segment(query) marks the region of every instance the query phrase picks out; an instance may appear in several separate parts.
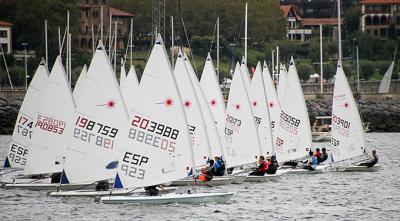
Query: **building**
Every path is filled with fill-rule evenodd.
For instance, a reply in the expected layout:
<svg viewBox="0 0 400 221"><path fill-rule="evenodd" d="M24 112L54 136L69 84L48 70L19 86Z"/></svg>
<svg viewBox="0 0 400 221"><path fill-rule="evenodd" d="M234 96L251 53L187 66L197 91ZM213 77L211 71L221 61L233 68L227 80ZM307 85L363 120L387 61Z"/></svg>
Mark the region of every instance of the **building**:
<svg viewBox="0 0 400 221"><path fill-rule="evenodd" d="M337 26L337 17L327 17L323 18L319 17L303 17L301 13L304 9L294 5L281 5L280 8L284 16L287 20L287 38L290 40L297 40L303 42L311 38L314 31L314 34L317 30L319 34L319 29L320 25L327 26Z"/></svg>
<svg viewBox="0 0 400 221"><path fill-rule="evenodd" d="M396 36L400 34L400 0L360 0L361 8L361 28L362 32L367 32L372 34L375 36L383 39L388 37L392 31L392 36Z"/></svg>
<svg viewBox="0 0 400 221"><path fill-rule="evenodd" d="M1 21L0 22L0 43L4 53L8 54L12 52L12 28L13 24L7 22Z"/></svg>
<svg viewBox="0 0 400 221"><path fill-rule="evenodd" d="M108 6L108 0L82 0L80 4L80 16L79 14L80 31L77 37L74 41L74 44L79 48L83 50L92 50L94 41L95 45L100 37L101 23L101 8L103 8L103 43L107 45L108 44L110 21L109 16L111 13L112 19L112 34L114 34L114 22L117 22L117 48L118 50L126 48L128 41L131 20L134 15Z"/></svg>
<svg viewBox="0 0 400 221"><path fill-rule="evenodd" d="M328 18L337 17L337 1L335 0L280 0L280 5L291 5L295 7L298 14L303 18Z"/></svg>

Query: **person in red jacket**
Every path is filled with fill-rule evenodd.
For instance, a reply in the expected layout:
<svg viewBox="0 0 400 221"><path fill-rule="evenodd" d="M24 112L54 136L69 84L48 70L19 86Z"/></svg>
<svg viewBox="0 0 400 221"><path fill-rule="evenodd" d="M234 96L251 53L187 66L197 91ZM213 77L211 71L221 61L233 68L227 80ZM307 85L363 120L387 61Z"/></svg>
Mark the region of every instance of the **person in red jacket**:
<svg viewBox="0 0 400 221"><path fill-rule="evenodd" d="M252 172L248 175L257 176L264 176L266 172L267 171L269 166L265 160L264 156L260 156L259 159L258 163L258 167Z"/></svg>

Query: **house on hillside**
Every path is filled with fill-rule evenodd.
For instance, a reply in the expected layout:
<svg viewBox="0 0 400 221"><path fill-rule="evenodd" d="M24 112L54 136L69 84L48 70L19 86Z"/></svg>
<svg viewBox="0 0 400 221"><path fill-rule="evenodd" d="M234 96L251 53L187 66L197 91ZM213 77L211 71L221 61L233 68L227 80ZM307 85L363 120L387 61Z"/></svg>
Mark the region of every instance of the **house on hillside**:
<svg viewBox="0 0 400 221"><path fill-rule="evenodd" d="M117 21L117 49L119 50L127 48L131 20L134 16L133 14L126 12L120 10L115 8L110 7L107 0L81 0L80 5L79 24L80 22L80 31L77 37L74 41L75 45L79 48L83 50L92 50L93 46L93 41L95 45L100 37L101 23L101 9L103 6L103 34L104 44L108 44L108 38L110 25L110 21L109 16L112 15L112 34L114 34L114 26ZM94 38L92 37L94 34Z"/></svg>
<svg viewBox="0 0 400 221"><path fill-rule="evenodd" d="M400 32L400 0L360 0L361 8L361 16L360 23L361 31L370 33L377 37L384 39L388 37L391 31L393 36L399 36Z"/></svg>
<svg viewBox="0 0 400 221"><path fill-rule="evenodd" d="M4 52L4 53L8 54L12 52L12 28L13 24L8 22L0 21L0 41L1 47ZM0 52L1 54L1 49Z"/></svg>
<svg viewBox="0 0 400 221"><path fill-rule="evenodd" d="M326 18L319 17L303 17L297 5L288 5L281 5L280 8L284 16L287 20L287 39L292 40L297 40L303 42L311 38L314 32L319 32L319 25L326 26L337 26L337 17L324 17Z"/></svg>

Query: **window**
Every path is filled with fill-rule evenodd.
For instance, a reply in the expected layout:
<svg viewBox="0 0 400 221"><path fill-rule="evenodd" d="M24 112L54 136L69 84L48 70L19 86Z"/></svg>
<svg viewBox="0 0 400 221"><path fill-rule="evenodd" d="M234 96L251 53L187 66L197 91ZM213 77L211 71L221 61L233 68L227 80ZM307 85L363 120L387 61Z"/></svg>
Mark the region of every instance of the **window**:
<svg viewBox="0 0 400 221"><path fill-rule="evenodd" d="M0 37L3 38L7 38L7 31L3 30L1 30L0 33Z"/></svg>
<svg viewBox="0 0 400 221"><path fill-rule="evenodd" d="M99 12L97 10L93 10L92 15L94 17L99 17Z"/></svg>

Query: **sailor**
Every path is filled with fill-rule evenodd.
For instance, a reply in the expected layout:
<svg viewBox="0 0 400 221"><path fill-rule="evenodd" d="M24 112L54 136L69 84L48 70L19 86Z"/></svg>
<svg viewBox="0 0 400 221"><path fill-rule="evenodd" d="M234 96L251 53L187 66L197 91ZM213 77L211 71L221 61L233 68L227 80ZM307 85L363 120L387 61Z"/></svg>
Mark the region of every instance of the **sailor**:
<svg viewBox="0 0 400 221"><path fill-rule="evenodd" d="M201 175L200 175L196 178L202 181L210 181L212 180L215 173L214 162L215 161L211 159L209 162L209 165L208 165L201 169Z"/></svg>
<svg viewBox="0 0 400 221"><path fill-rule="evenodd" d="M61 179L61 173L53 173L50 177L51 179L51 183L60 183Z"/></svg>
<svg viewBox="0 0 400 221"><path fill-rule="evenodd" d="M267 174L275 174L279 166L278 161L277 163L276 156L274 155L272 155L270 159L267 163L268 165L268 169L266 171Z"/></svg>
<svg viewBox="0 0 400 221"><path fill-rule="evenodd" d="M319 148L316 148L316 150L313 155L318 158L322 157L321 156L321 153Z"/></svg>
<svg viewBox="0 0 400 221"><path fill-rule="evenodd" d="M368 160L365 162L358 164L358 166L362 166L373 167L378 161L378 156L376 152L376 150L372 150L371 155L370 155Z"/></svg>
<svg viewBox="0 0 400 221"><path fill-rule="evenodd" d="M214 162L215 174L213 175L218 176L223 176L225 173L225 165L224 161L219 157L217 156L215 157L214 158Z"/></svg>
<svg viewBox="0 0 400 221"><path fill-rule="evenodd" d="M310 157L310 158L306 164L301 167L304 169L306 169L311 171L315 170L318 164L318 161L316 156L312 154L314 153L310 151L309 153Z"/></svg>
<svg viewBox="0 0 400 221"><path fill-rule="evenodd" d="M248 175L257 176L264 176L266 172L267 171L269 166L268 165L265 161L265 160L264 156L259 156L258 167L254 169L255 170Z"/></svg>
<svg viewBox="0 0 400 221"><path fill-rule="evenodd" d="M318 162L319 165L321 163L328 159L328 155L326 151L326 148L324 147L321 149L322 151L320 155L321 156L317 158Z"/></svg>

